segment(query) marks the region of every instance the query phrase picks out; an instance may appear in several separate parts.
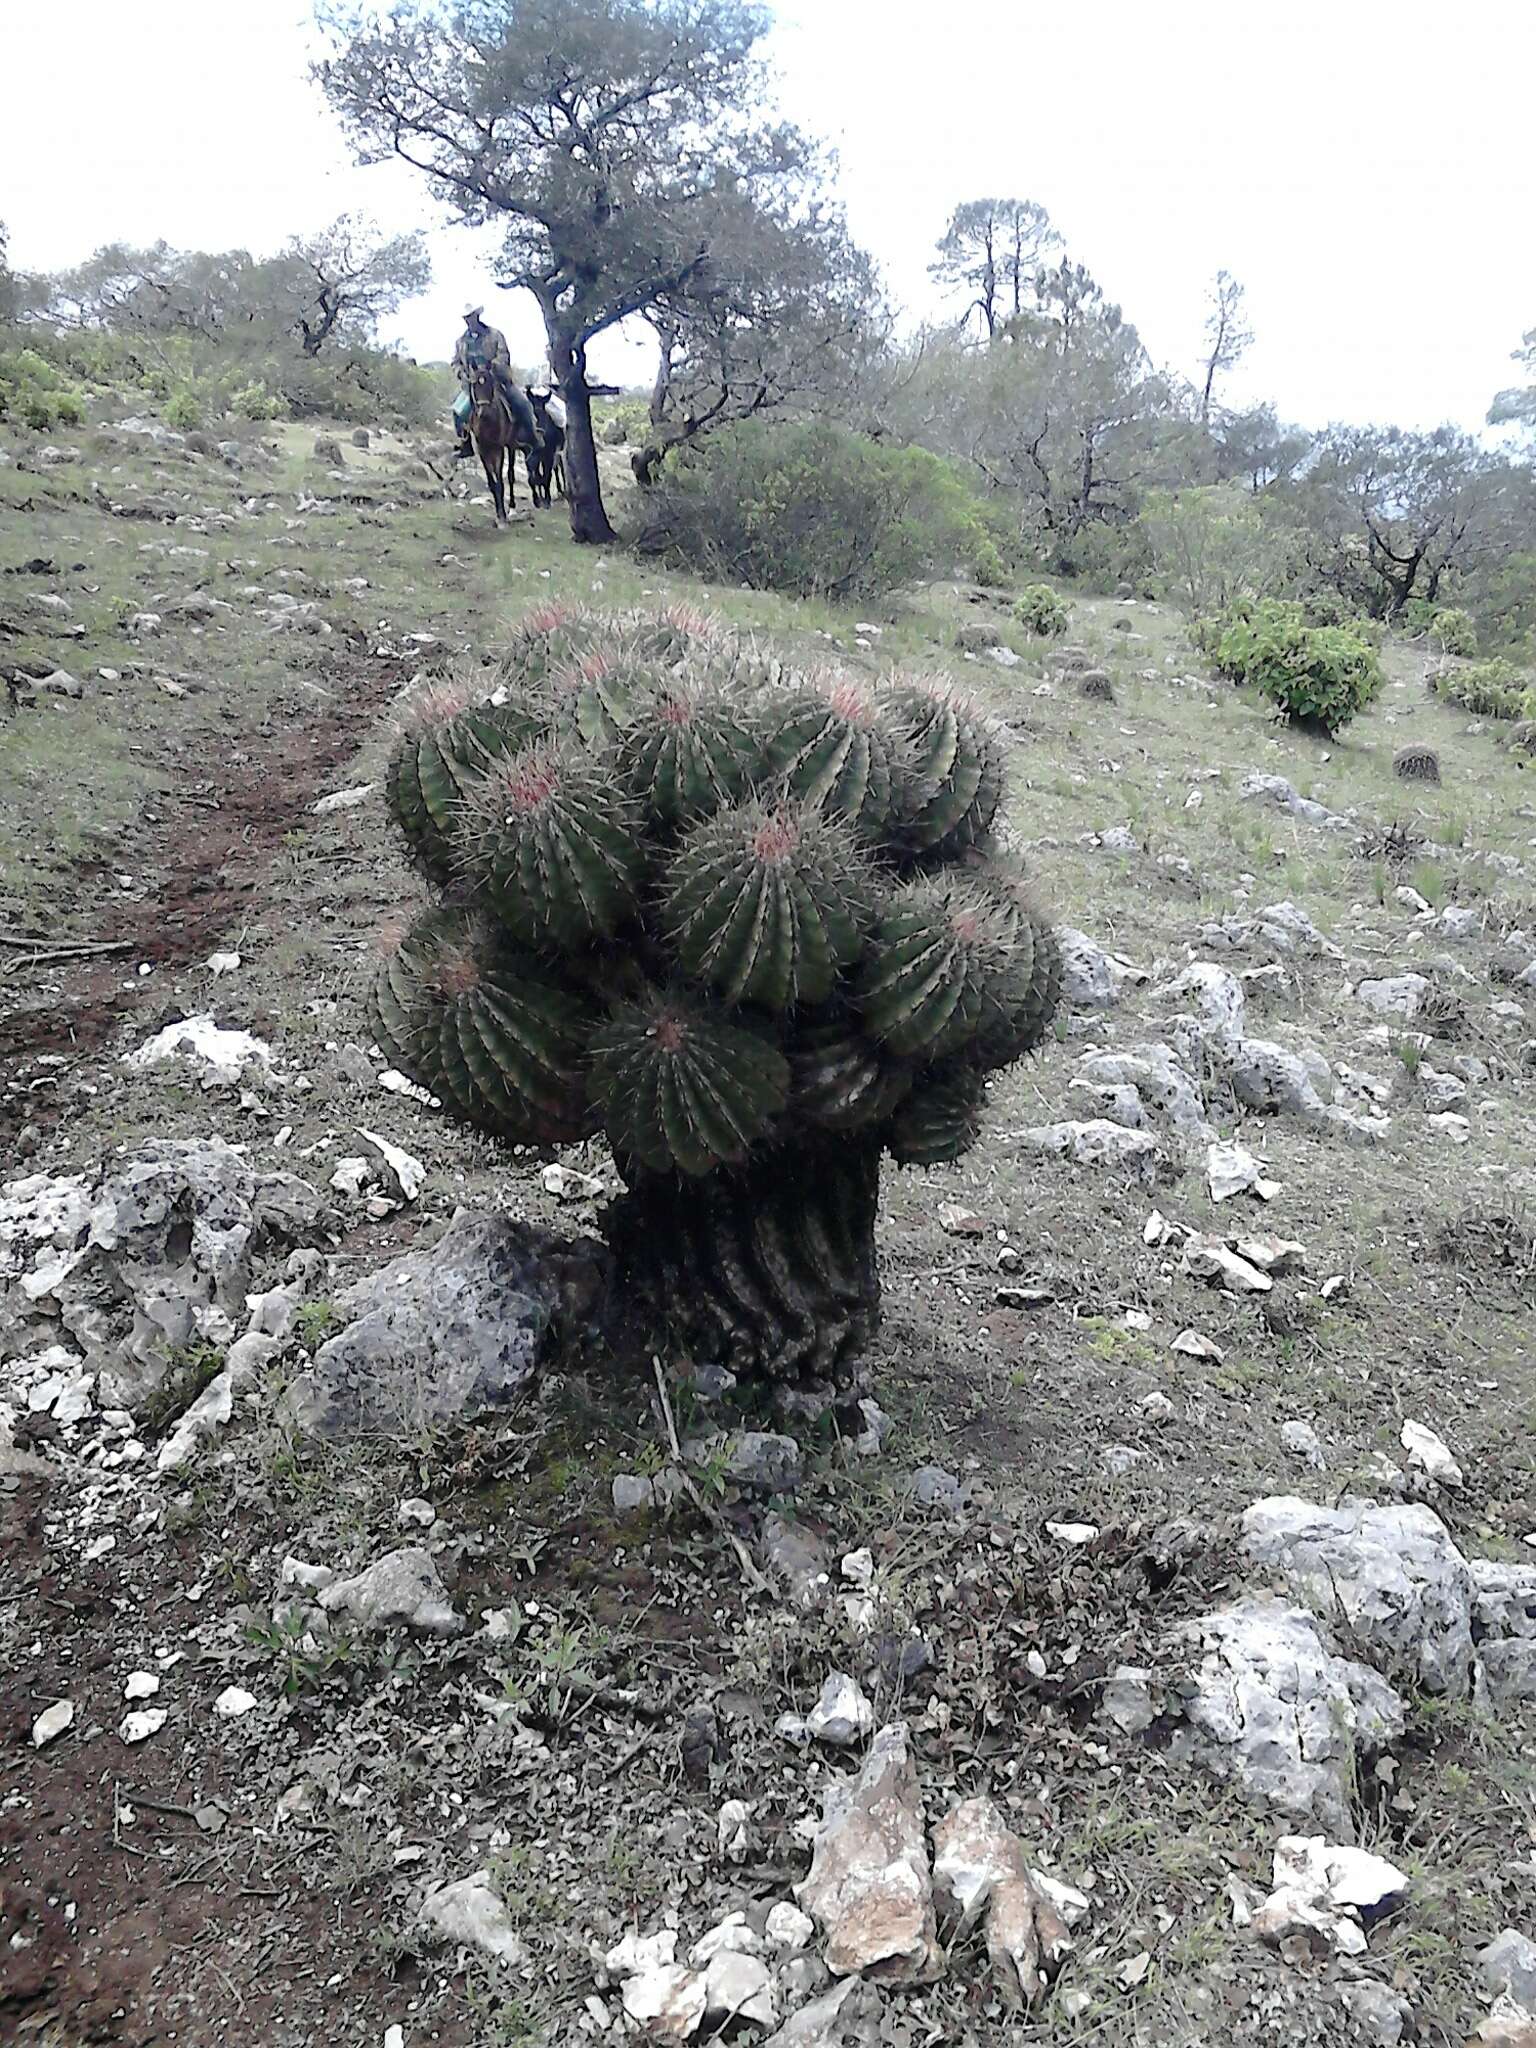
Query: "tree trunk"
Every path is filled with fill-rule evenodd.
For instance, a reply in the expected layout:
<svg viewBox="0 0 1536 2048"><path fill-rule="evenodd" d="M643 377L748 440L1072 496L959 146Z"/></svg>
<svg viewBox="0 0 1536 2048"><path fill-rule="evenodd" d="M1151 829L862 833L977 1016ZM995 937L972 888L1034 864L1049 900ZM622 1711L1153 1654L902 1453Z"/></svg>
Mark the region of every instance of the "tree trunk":
<svg viewBox="0 0 1536 2048"><path fill-rule="evenodd" d="M618 539L603 505L583 344L566 330L563 323L546 308L546 325L551 366L567 409L565 453L568 501L573 539L580 543L612 544Z"/></svg>
<svg viewBox="0 0 1536 2048"><path fill-rule="evenodd" d="M607 1218L606 1234L615 1256L616 1300L627 1325L621 1336L682 1350L696 1363L713 1363L792 1388L798 1395L827 1398L858 1384L858 1362L879 1321L879 1291L873 1236L879 1185L879 1147L851 1140L837 1145L803 1147L752 1160L737 1173L718 1170L701 1180L637 1172Z"/></svg>
<svg viewBox="0 0 1536 2048"><path fill-rule="evenodd" d="M650 323L658 337L659 349L658 365L649 405L649 418L653 425L659 426L666 416L669 407L673 370L673 359L679 336L678 324L655 312L650 318Z"/></svg>

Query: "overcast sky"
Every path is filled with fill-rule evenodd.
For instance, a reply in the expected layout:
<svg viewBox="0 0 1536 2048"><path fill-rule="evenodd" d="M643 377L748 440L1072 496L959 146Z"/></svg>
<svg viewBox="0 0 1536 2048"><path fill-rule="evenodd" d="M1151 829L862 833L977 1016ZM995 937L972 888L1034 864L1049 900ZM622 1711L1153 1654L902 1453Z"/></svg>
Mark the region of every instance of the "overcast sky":
<svg viewBox="0 0 1536 2048"><path fill-rule="evenodd" d="M1046 9L1022 0L782 0L774 43L785 111L838 146L850 221L913 316L934 311L925 265L954 203L987 193L1036 198L1163 363L1192 370L1209 279L1223 265L1245 282L1256 343L1231 396L1272 397L1290 419L1480 424L1494 390L1513 379L1508 355L1536 319L1536 151L1531 145L1536 16L1531 0L1402 0L1389 12L1364 0L1096 0ZM0 216L9 222L16 266L58 269L112 239L265 252L353 207L396 227L429 226L437 283L394 322L407 347L423 358L448 354L465 297L482 298L525 362L541 355L535 311L494 290L487 261L468 236L450 231L405 168L353 167L305 70L313 45L305 0L72 0L66 19L12 0L1 31ZM640 350L615 341L595 357L605 375L644 375Z"/></svg>

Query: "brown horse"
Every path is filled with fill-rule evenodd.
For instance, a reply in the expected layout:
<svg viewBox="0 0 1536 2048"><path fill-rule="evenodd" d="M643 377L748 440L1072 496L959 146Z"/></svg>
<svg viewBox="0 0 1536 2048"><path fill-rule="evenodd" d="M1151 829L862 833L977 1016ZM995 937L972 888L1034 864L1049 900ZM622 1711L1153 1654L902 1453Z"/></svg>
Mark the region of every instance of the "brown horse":
<svg viewBox="0 0 1536 2048"><path fill-rule="evenodd" d="M499 390L491 367L479 364L471 369L469 391L472 406L466 429L482 464L493 499L497 524L508 523L508 500L515 510L515 453L521 448L537 455L541 445L536 431L517 418Z"/></svg>

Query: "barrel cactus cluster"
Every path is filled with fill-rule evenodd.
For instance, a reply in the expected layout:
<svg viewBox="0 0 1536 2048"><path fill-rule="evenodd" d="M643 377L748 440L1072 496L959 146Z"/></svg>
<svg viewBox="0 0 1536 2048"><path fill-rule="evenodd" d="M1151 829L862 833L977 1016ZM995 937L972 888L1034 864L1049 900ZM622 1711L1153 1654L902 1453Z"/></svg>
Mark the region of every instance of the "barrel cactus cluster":
<svg viewBox="0 0 1536 2048"><path fill-rule="evenodd" d="M852 1387L879 1309L873 1237L882 1156L920 1167L956 1159L977 1139L988 1076L1040 1042L1059 999L1056 946L994 834L1005 784L1002 745L987 720L940 682L795 671L691 612L608 615L548 607L528 615L498 659L436 680L404 718L386 780L390 810L435 899L386 950L375 987L375 1032L394 1063L460 1119L510 1144L547 1147L604 1132L627 1188L605 1219L621 1299L646 1343L662 1331L691 1358L770 1378L810 1398Z"/></svg>

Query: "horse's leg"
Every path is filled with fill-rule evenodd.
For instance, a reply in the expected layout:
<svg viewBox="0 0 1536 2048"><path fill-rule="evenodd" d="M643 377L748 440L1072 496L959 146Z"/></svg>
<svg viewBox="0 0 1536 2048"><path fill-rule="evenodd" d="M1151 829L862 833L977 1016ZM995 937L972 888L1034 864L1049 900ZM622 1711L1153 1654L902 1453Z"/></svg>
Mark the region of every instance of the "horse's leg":
<svg viewBox="0 0 1536 2048"><path fill-rule="evenodd" d="M563 499L568 496L565 461L563 451L556 451L552 467L552 482L554 488Z"/></svg>
<svg viewBox="0 0 1536 2048"><path fill-rule="evenodd" d="M482 464L493 499L495 522L499 525L505 522L506 512L501 474L502 460L502 450L483 445L480 449Z"/></svg>

